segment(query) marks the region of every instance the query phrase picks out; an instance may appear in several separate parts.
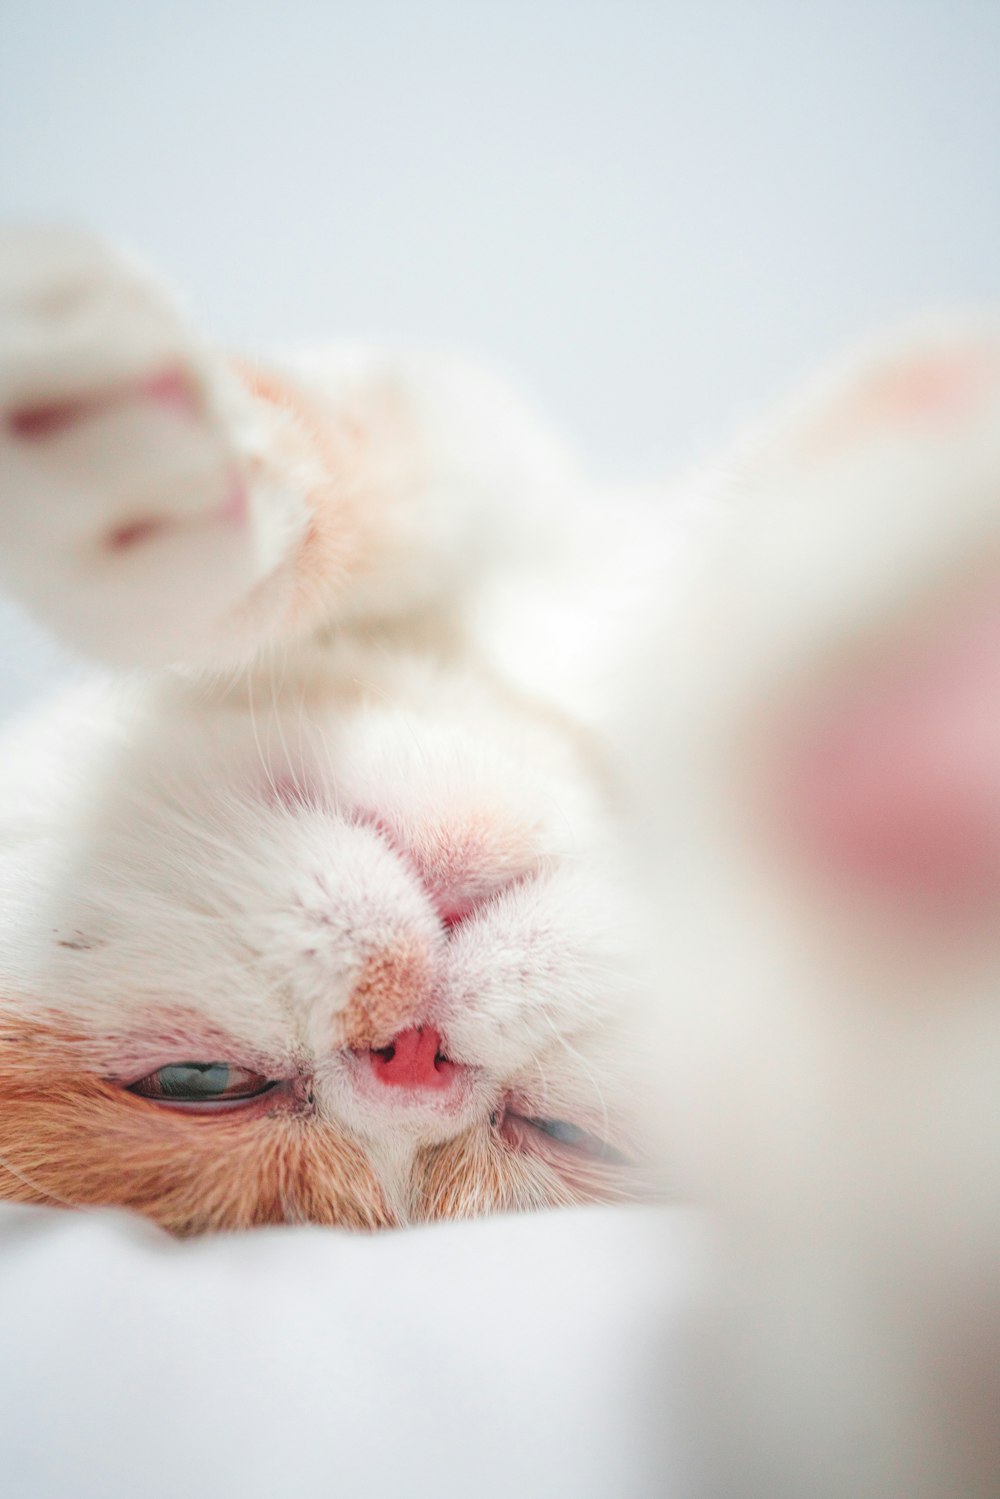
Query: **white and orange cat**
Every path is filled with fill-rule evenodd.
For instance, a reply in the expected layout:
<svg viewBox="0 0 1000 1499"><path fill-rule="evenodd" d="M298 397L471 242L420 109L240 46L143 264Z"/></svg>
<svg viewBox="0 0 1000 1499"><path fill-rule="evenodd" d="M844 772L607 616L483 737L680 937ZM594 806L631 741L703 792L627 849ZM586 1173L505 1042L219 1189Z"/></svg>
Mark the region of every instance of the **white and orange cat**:
<svg viewBox="0 0 1000 1499"><path fill-rule="evenodd" d="M3 746L0 1061L0 1195L38 1202L126 1204L178 1232L302 1220L359 1227L636 1195L634 1089L626 1020L636 989L624 877L616 870L615 787L596 729L567 706L585 679L563 650L594 658L583 636L550 632L562 515L584 525L570 463L500 384L450 361L346 352L262 370L202 349L160 289L122 258L73 233L9 234L0 261L1 565L6 586L68 643L114 671L10 729Z"/></svg>
<svg viewBox="0 0 1000 1499"><path fill-rule="evenodd" d="M30 1202L129 1205L179 1233L301 1220L368 1228L511 1208L641 1198L649 1080L663 1098L672 1179L721 1223L717 1389L727 1431L712 1490L734 1496L989 1495L996 1476L1000 1234L1000 332L982 320L954 321L861 353L667 507L599 493L500 383L456 361L347 351L258 368L206 350L146 273L81 236L11 233L0 250L0 569L9 592L107 673L8 730L0 780L0 1195ZM667 1024L637 1028L646 926L654 929L653 1008Z"/></svg>

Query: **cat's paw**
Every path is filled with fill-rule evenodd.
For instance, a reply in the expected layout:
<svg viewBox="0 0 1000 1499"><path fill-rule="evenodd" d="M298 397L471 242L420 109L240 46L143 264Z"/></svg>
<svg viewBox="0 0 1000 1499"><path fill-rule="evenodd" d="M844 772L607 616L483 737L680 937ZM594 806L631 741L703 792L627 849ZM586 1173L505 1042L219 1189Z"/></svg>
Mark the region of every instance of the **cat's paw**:
<svg viewBox="0 0 1000 1499"><path fill-rule="evenodd" d="M749 704L769 785L768 802L800 872L804 868L882 921L889 909L920 921L981 917L1000 897L1000 474L1000 327L987 317L944 321L894 343L880 344L815 385L768 432L746 474L744 495L753 532L739 552L740 581L732 576L728 690ZM747 718L741 706L737 718L745 747Z"/></svg>
<svg viewBox="0 0 1000 1499"><path fill-rule="evenodd" d="M5 584L68 643L112 661L151 663L202 658L201 644L254 583L261 568L251 527L248 466L237 450L239 389L221 359L213 359L193 338L168 295L138 267L82 233L58 230L22 230L0 235L0 568Z"/></svg>

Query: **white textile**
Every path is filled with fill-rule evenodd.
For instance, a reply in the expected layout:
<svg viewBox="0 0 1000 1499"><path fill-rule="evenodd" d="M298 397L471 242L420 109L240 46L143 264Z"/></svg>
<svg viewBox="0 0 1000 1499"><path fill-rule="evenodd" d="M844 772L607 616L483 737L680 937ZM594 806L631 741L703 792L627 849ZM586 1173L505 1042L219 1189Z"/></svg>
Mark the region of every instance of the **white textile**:
<svg viewBox="0 0 1000 1499"><path fill-rule="evenodd" d="M3 1205L0 1209L0 1485L5 1499L171 1499L198 1494L220 1499L280 1499L290 1494L357 1499L671 1499L680 1493L675 1378L677 1334L693 1284L692 1225L682 1213L641 1209L583 1209L359 1236L322 1228L282 1228L177 1243L132 1215Z"/></svg>

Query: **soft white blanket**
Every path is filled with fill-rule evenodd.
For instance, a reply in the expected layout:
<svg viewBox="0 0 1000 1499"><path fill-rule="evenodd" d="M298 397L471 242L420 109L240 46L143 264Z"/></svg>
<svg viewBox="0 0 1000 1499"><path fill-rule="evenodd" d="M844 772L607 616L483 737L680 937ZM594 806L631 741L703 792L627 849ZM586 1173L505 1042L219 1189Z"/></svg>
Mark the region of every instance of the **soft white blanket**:
<svg viewBox="0 0 1000 1499"><path fill-rule="evenodd" d="M0 1208L0 1462L4 1499L173 1499L193 1493L220 1499L273 1499L287 1495L456 1499L662 1499L682 1492L675 1422L677 1336L693 1283L693 1225L679 1212L604 1208L444 1225L367 1237L307 1226L177 1243L137 1218L114 1212L78 1213L5 1205Z"/></svg>

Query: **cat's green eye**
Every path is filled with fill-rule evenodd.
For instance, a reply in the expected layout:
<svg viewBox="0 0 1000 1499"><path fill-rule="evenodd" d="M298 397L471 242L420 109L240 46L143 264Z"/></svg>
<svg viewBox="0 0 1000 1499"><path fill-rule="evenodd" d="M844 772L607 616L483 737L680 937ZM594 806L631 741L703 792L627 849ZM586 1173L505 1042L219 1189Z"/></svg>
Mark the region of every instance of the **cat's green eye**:
<svg viewBox="0 0 1000 1499"><path fill-rule="evenodd" d="M275 1086L274 1081L254 1072L222 1062L202 1062L186 1061L164 1066L131 1084L128 1091L146 1098L177 1104L206 1104L236 1102L259 1096Z"/></svg>
<svg viewBox="0 0 1000 1499"><path fill-rule="evenodd" d="M562 1120L531 1117L524 1120L527 1125L559 1143L575 1153L612 1165L630 1165L628 1158L610 1144L573 1123Z"/></svg>

